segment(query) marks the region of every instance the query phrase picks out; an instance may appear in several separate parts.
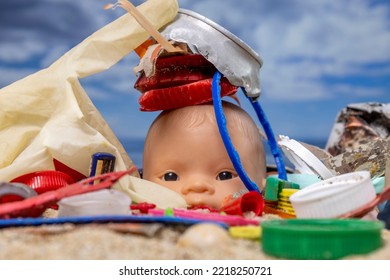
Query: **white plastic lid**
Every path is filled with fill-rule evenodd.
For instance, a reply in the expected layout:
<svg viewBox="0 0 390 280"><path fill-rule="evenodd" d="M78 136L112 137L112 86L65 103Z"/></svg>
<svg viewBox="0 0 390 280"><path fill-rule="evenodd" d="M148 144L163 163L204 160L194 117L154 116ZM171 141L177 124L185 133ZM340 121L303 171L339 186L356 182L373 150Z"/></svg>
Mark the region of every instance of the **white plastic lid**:
<svg viewBox="0 0 390 280"><path fill-rule="evenodd" d="M316 183L296 192L290 196L290 200L293 207L298 218L335 218L364 206L375 198L376 194L370 178L370 173L367 171L358 171L356 172L348 173L333 177L329 179Z"/></svg>
<svg viewBox="0 0 390 280"><path fill-rule="evenodd" d="M278 143L281 148L286 156L291 162L295 166L296 170L302 174L313 174L325 180L335 176L318 158L300 143L286 136L280 135Z"/></svg>

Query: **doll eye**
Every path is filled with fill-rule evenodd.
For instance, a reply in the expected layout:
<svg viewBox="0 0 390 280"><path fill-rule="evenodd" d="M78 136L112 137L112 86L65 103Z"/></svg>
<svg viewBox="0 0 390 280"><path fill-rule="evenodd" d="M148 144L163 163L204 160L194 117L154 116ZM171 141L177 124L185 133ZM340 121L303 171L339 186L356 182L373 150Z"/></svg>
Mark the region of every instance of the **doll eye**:
<svg viewBox="0 0 390 280"><path fill-rule="evenodd" d="M234 177L232 173L228 171L223 171L218 174L216 179L221 181L226 180L234 179L232 178Z"/></svg>
<svg viewBox="0 0 390 280"><path fill-rule="evenodd" d="M166 173L165 173L162 179L165 181L177 181L179 180L179 176L176 173L172 172L168 172Z"/></svg>

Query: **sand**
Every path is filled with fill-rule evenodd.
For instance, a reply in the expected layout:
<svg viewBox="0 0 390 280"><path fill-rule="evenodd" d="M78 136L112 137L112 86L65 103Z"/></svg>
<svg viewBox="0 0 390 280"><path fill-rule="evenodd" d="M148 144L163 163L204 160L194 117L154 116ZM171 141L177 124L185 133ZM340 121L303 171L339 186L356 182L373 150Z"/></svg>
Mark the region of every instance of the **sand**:
<svg viewBox="0 0 390 280"><path fill-rule="evenodd" d="M157 224L142 225L128 224L91 224L85 225L63 224L46 226L9 228L0 229L0 259L5 260L103 260L123 260L127 259L148 260L198 260L202 259L211 260L222 259L239 260L276 259L267 255L261 250L261 242L256 240L228 237L228 241L212 243L205 247L187 246L180 245L180 239L189 227L180 225L172 226ZM383 247L367 255L350 256L346 259L364 259L379 260L390 259L390 231L384 229L382 235L384 243Z"/></svg>

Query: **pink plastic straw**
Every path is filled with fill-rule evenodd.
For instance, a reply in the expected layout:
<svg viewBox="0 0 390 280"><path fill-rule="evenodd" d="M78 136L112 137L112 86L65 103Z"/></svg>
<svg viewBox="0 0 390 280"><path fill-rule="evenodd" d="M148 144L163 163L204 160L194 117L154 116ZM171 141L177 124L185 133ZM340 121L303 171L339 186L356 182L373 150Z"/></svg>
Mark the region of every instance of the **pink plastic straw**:
<svg viewBox="0 0 390 280"><path fill-rule="evenodd" d="M222 215L218 213L208 213L195 211L191 210L177 209L173 209L173 213L175 217L194 219L205 221L216 222L220 222L228 224L230 226L256 225L259 225L260 223L258 220L250 219L239 216L233 215ZM158 216L164 216L164 210L158 209L150 209L147 214Z"/></svg>

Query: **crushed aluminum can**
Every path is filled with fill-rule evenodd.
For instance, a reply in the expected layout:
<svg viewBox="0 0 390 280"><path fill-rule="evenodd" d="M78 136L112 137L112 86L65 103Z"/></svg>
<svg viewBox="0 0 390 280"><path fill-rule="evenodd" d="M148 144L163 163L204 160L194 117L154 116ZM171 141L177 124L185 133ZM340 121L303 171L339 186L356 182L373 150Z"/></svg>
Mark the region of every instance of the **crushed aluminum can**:
<svg viewBox="0 0 390 280"><path fill-rule="evenodd" d="M350 152L357 149L363 145L379 139L385 139L390 136L390 103L385 104L381 103L357 103L355 104L350 104L339 113L330 134L325 148L331 155L335 156L346 152Z"/></svg>
<svg viewBox="0 0 390 280"><path fill-rule="evenodd" d="M259 71L263 63L259 55L240 39L230 32L207 18L189 10L180 9L174 21L169 24L159 31L169 40L182 43L186 43L193 53L197 53L202 55L218 69L228 80L233 85L243 87L248 97L256 99L260 96L260 86Z"/></svg>
<svg viewBox="0 0 390 280"><path fill-rule="evenodd" d="M341 174L354 171L366 170L370 171L372 177L379 177L384 175L386 162L390 155L390 103L385 104L381 103L358 103L349 105L340 112L337 117L327 143L325 149L332 157L328 159L326 165L333 169L337 174Z"/></svg>

